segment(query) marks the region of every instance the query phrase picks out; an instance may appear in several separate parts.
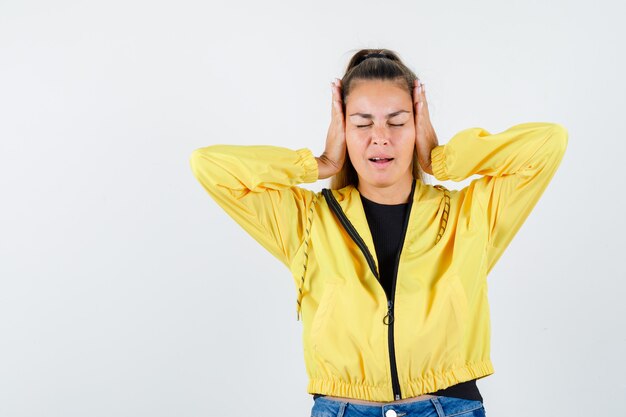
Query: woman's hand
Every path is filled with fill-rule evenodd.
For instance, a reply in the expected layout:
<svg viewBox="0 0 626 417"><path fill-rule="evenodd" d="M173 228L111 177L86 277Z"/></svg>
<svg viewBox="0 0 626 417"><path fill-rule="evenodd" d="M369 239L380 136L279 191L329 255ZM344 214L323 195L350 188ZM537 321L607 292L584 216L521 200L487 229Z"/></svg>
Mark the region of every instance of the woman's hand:
<svg viewBox="0 0 626 417"><path fill-rule="evenodd" d="M342 108L341 89L341 80L337 79L334 83L331 83L332 97L331 121L327 135L325 150L321 156L316 158L318 162L319 173L318 178L322 179L330 177L334 175L340 171L344 164L346 152L346 144L345 121Z"/></svg>
<svg viewBox="0 0 626 417"><path fill-rule="evenodd" d="M433 176L431 164L431 153L432 149L439 145L436 134L430 120L428 109L428 105L425 96L425 88L423 83L418 80L414 80L414 108L416 132L416 143L418 156L418 160L423 171Z"/></svg>

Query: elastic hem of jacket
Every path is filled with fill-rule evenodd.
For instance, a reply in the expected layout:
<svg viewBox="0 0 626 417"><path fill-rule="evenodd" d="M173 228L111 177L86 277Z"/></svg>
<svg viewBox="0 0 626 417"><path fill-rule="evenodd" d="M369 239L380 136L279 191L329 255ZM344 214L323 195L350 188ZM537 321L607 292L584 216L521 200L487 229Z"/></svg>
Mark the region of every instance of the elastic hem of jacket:
<svg viewBox="0 0 626 417"><path fill-rule="evenodd" d="M296 163L304 168L304 173L302 179L303 182L308 183L317 182L319 175L319 170L318 163L315 157L310 149L306 148L296 149L298 156Z"/></svg>
<svg viewBox="0 0 626 417"><path fill-rule="evenodd" d="M431 168L435 177L439 180L447 180L450 178L448 174L447 169L445 162L445 145L439 145L431 150Z"/></svg>
<svg viewBox="0 0 626 417"><path fill-rule="evenodd" d="M489 359L479 362L474 362L462 367L454 368L436 374L430 373L423 377L401 382L401 390L403 398L407 398L435 392L456 384L470 380L480 378L494 373L493 363ZM334 379L310 378L307 388L308 394L317 393L327 395L381 402L394 401L391 382L385 384L375 385L348 383Z"/></svg>

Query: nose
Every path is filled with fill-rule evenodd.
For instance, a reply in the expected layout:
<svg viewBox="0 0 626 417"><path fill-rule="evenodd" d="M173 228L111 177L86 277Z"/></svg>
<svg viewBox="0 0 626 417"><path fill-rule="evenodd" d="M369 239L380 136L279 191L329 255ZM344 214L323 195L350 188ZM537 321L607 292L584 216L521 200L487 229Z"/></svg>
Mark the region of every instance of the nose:
<svg viewBox="0 0 626 417"><path fill-rule="evenodd" d="M377 145L386 145L388 141L387 137L386 136L385 129L375 129L373 133L372 134L372 142Z"/></svg>
<svg viewBox="0 0 626 417"><path fill-rule="evenodd" d="M372 140L374 144L381 144L386 145L388 142L387 136L388 132L385 127L380 127L376 128L376 126L372 131Z"/></svg>

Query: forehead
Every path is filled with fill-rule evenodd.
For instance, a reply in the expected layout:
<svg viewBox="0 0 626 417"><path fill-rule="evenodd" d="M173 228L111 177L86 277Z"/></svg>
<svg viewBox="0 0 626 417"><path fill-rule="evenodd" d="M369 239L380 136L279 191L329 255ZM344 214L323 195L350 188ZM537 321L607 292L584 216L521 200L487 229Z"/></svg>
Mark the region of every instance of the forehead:
<svg viewBox="0 0 626 417"><path fill-rule="evenodd" d="M346 109L350 109L350 113L358 112L377 113L385 114L402 109L410 111L412 106L412 99L408 91L397 82L374 80L359 80L352 85L348 96L346 99Z"/></svg>

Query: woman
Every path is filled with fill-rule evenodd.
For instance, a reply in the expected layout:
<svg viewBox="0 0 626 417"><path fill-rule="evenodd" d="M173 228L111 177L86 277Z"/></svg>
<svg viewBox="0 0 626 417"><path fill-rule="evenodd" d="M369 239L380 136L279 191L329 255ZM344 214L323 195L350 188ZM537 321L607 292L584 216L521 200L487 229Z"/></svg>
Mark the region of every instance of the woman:
<svg viewBox="0 0 626 417"><path fill-rule="evenodd" d="M303 343L309 393L315 394L312 416L468 416L485 416L485 409L475 381L494 372L490 357L490 326L486 278L543 193L560 164L567 145L567 130L557 123L523 122L495 135L475 126L458 132L444 145L440 145L429 118L424 86L393 51L363 49L354 54L343 77L332 86L332 117L323 154L316 158L308 148L293 149L268 145L249 146L217 144L194 150L190 162L195 176L220 207L291 271L297 290L297 313L303 320ZM440 180L460 181L474 174L483 175L459 191L423 183L423 171ZM331 177L331 187L316 193L297 185Z"/></svg>

